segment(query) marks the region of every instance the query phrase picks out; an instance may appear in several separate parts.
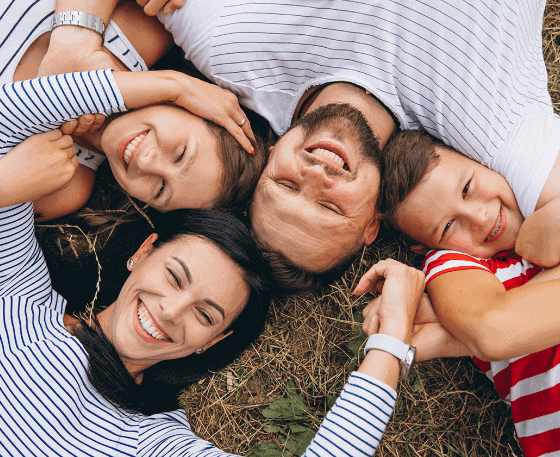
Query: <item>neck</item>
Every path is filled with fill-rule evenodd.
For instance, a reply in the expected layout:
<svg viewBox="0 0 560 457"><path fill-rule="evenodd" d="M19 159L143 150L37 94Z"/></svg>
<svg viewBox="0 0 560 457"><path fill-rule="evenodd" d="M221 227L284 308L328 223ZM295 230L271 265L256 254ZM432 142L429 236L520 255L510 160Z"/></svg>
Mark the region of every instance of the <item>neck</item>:
<svg viewBox="0 0 560 457"><path fill-rule="evenodd" d="M317 87L313 87L307 90L301 99L296 109L295 113L301 116L319 107L332 103L345 103L359 110L365 117L373 131L382 148L386 145L387 141L397 128L396 124L391 114L377 99L360 87L347 83L333 83L322 87L317 91Z"/></svg>

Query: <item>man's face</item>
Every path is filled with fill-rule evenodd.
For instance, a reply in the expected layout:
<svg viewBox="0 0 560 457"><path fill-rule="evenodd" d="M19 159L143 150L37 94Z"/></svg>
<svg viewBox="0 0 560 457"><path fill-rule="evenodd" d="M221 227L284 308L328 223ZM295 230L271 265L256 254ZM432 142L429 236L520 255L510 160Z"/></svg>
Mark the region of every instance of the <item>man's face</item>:
<svg viewBox="0 0 560 457"><path fill-rule="evenodd" d="M344 105L321 107L302 118L296 126L285 134L271 150L270 159L258 183L251 209L251 218L256 237L267 249L280 252L293 263L308 271L321 272L331 268L366 244L370 244L375 239L379 226L379 220L376 214L376 204L379 191L380 175L378 167L371 156L377 153L378 145L362 114Z"/></svg>

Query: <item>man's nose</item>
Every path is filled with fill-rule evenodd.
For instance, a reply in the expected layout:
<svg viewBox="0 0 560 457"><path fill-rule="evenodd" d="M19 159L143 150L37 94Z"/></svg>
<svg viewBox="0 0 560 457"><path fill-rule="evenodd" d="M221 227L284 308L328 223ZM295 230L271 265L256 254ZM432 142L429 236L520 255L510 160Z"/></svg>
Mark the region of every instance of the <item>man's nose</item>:
<svg viewBox="0 0 560 457"><path fill-rule="evenodd" d="M334 185L334 180L330 177L322 166L318 164L313 165L303 165L301 168L301 174L307 187L312 186L316 187L318 189L331 189Z"/></svg>

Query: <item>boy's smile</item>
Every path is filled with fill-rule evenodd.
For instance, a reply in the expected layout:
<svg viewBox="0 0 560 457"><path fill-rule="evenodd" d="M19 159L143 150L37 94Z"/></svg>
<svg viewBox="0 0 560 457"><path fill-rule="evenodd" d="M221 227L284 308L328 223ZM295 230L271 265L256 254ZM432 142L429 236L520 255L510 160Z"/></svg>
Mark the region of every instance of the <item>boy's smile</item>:
<svg viewBox="0 0 560 457"><path fill-rule="evenodd" d="M513 248L523 219L513 193L506 180L500 175L454 151L438 146L436 150L440 157L438 165L424 176L422 180L406 198L396 211L395 221L399 229L428 248L457 250L480 258L489 258L499 252Z"/></svg>

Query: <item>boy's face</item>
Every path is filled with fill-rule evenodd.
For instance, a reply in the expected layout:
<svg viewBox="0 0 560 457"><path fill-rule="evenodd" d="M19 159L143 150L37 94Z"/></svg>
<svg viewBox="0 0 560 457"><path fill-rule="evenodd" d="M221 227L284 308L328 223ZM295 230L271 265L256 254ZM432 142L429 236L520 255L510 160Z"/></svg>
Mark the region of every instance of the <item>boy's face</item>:
<svg viewBox="0 0 560 457"><path fill-rule="evenodd" d="M499 174L456 152L438 146L437 151L440 156L440 162L432 171L427 173L419 184L405 199L396 212L395 223L404 233L431 249L448 249L463 252L479 258L489 258L501 251L513 248L523 219L512 190L505 179Z"/></svg>

